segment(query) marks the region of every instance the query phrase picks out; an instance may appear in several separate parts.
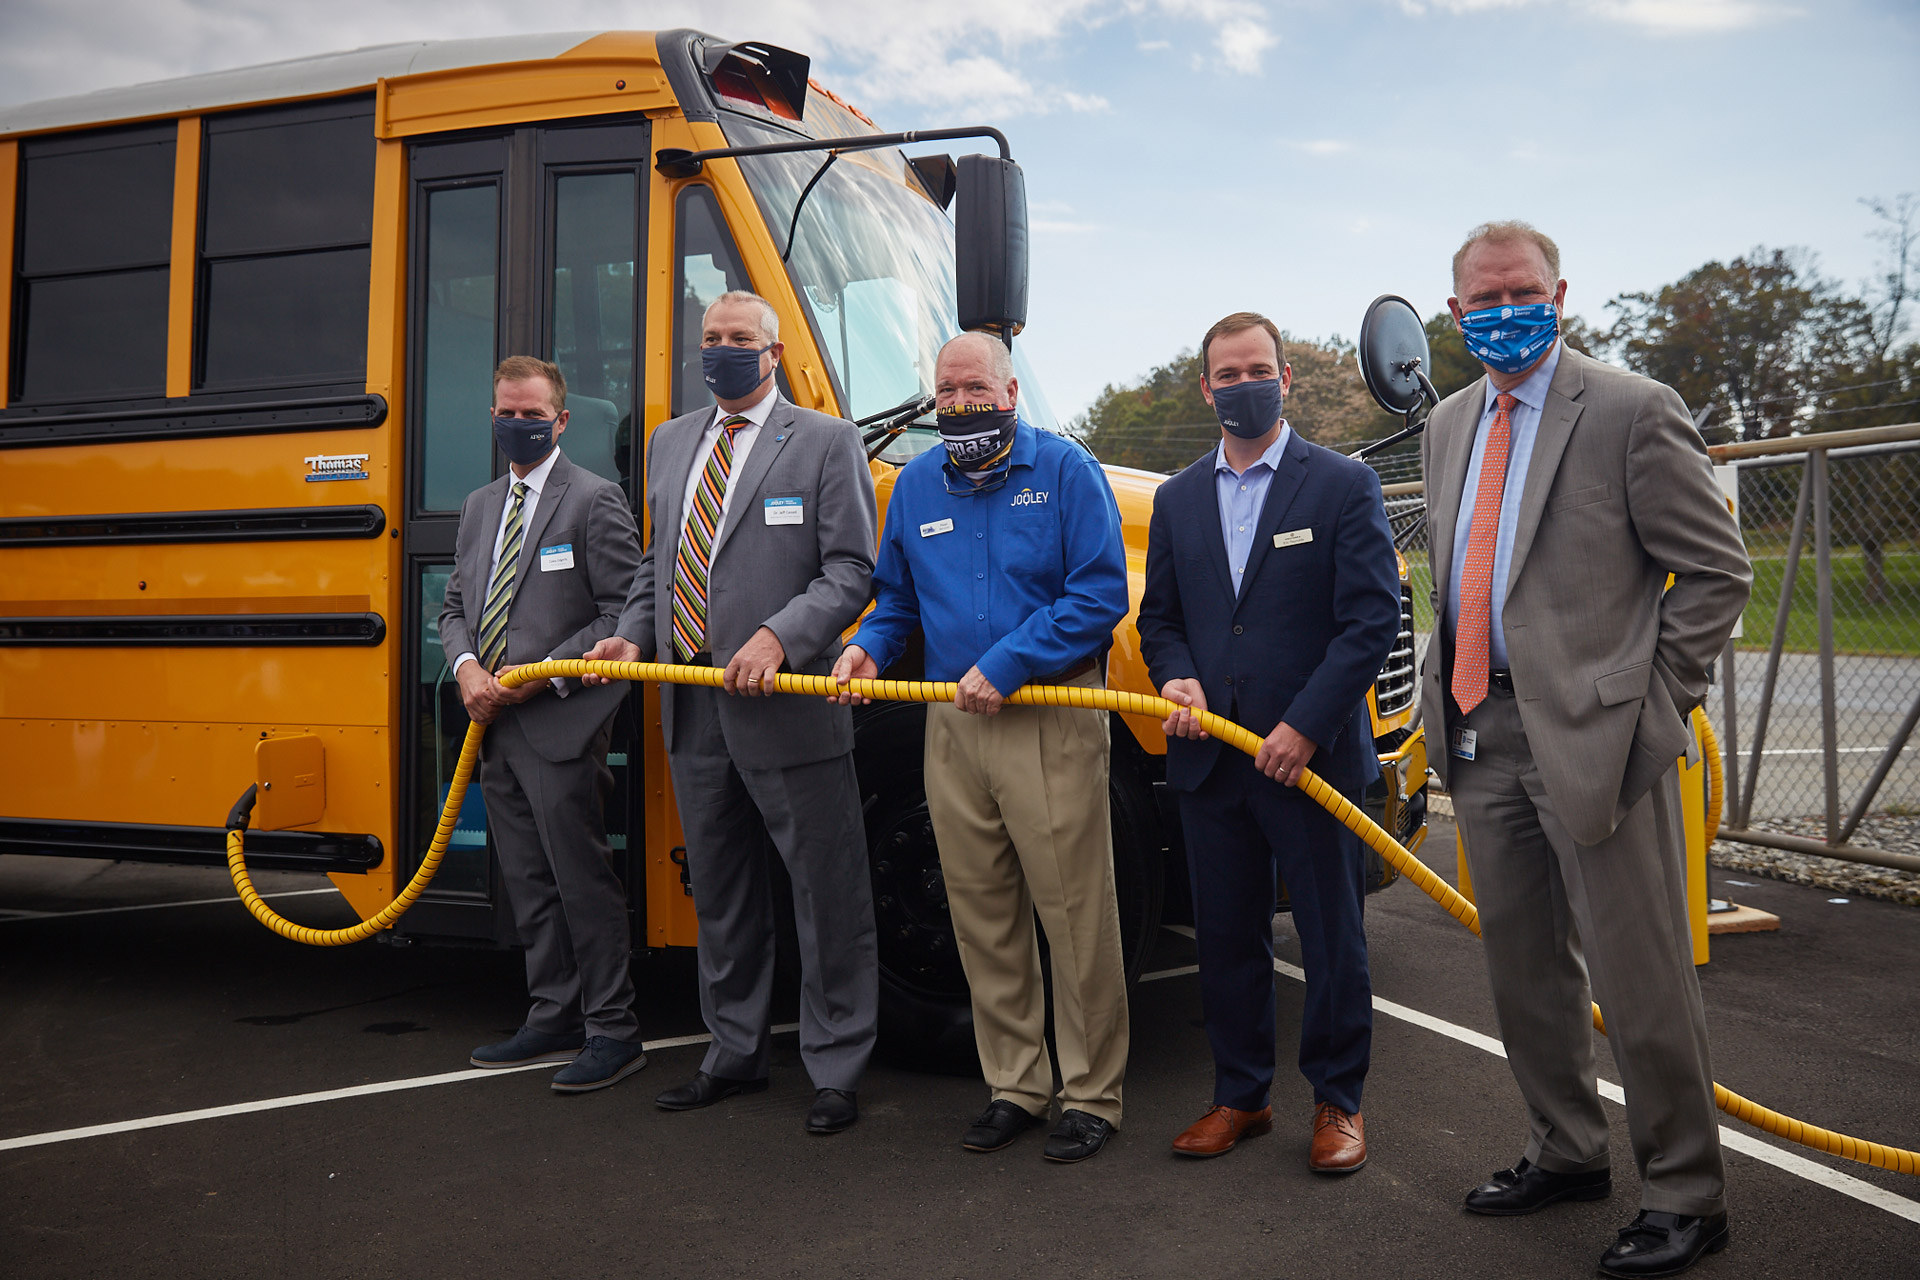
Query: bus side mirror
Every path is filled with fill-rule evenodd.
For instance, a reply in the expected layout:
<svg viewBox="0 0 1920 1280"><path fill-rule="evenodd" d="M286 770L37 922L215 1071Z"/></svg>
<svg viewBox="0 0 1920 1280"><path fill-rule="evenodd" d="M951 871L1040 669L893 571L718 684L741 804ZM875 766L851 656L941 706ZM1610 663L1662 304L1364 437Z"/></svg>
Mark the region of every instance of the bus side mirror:
<svg viewBox="0 0 1920 1280"><path fill-rule="evenodd" d="M989 329L1008 342L1023 329L1027 315L1029 252L1027 210L1022 169L1011 160L977 154L961 156L957 162L956 266L957 321L961 331Z"/></svg>

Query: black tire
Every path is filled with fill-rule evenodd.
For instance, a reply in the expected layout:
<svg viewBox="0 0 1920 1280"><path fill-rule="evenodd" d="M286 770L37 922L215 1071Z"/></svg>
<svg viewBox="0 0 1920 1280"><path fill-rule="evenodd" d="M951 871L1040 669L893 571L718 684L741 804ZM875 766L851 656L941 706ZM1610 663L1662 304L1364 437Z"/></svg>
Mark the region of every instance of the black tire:
<svg viewBox="0 0 1920 1280"><path fill-rule="evenodd" d="M976 1077L980 1074L968 990L953 933L935 839L926 805L923 766L926 707L920 704L879 704L862 710L857 720L855 758L867 834L879 947L880 999L879 1053L889 1062L912 1069ZM1164 879L1159 821L1145 783L1116 750L1110 781L1117 897L1128 983L1135 981L1160 924Z"/></svg>

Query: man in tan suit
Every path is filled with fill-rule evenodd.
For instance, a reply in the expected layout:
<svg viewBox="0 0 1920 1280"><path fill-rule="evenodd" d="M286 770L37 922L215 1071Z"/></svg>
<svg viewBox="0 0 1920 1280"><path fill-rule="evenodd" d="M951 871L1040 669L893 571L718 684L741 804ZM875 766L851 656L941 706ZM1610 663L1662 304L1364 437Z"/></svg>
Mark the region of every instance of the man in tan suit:
<svg viewBox="0 0 1920 1280"><path fill-rule="evenodd" d="M1690 748L1685 716L1706 696L1709 671L1747 600L1752 571L1685 405L1672 389L1569 350L1556 332L1566 290L1554 242L1524 223L1477 227L1454 258L1453 316L1488 374L1435 409L1424 439L1436 623L1423 674L1423 719L1446 743L1433 762L1452 794L1474 884L1499 1025L1531 1122L1522 1160L1467 1195L1468 1210L1493 1215L1527 1214L1563 1199L1599 1200L1611 1193L1608 1124L1596 1088L1589 994L1602 1005L1626 1094L1633 1153L1643 1181L1641 1211L1599 1261L1608 1276L1673 1275L1728 1242L1724 1181L1703 1011L1691 955L1683 867L1684 839L1675 764Z"/></svg>

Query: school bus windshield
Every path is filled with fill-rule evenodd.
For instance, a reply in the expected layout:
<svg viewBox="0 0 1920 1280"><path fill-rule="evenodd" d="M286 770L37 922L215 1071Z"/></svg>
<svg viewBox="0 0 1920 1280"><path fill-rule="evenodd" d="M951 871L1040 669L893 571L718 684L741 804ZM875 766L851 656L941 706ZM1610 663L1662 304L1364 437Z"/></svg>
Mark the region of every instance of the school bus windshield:
<svg viewBox="0 0 1920 1280"><path fill-rule="evenodd" d="M878 413L933 388L934 359L941 345L956 334L953 229L945 214L910 181L901 152L888 149L840 156L819 179L801 209L788 258L789 267L841 393L843 413L855 419ZM786 234L802 192L826 158L822 152L745 156L739 160L778 246L787 250ZM1023 416L1035 425L1057 431L1056 420L1018 345L1014 355ZM730 120L729 134L738 145L782 140L782 135Z"/></svg>

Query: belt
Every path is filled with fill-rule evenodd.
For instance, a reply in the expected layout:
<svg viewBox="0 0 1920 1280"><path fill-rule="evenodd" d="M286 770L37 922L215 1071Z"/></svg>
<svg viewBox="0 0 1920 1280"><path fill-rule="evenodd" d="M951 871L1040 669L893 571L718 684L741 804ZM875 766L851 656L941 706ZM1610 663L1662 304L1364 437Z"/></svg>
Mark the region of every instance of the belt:
<svg viewBox="0 0 1920 1280"><path fill-rule="evenodd" d="M1064 683L1094 670L1096 666L1096 659L1091 655L1051 675L1036 677L1031 683L1042 685L1055 685Z"/></svg>
<svg viewBox="0 0 1920 1280"><path fill-rule="evenodd" d="M1512 676L1510 669L1495 669L1489 671L1489 686L1510 694L1514 692Z"/></svg>
<svg viewBox="0 0 1920 1280"><path fill-rule="evenodd" d="M715 665L713 656L710 652L702 651L691 656L684 665L695 667L711 667Z"/></svg>

